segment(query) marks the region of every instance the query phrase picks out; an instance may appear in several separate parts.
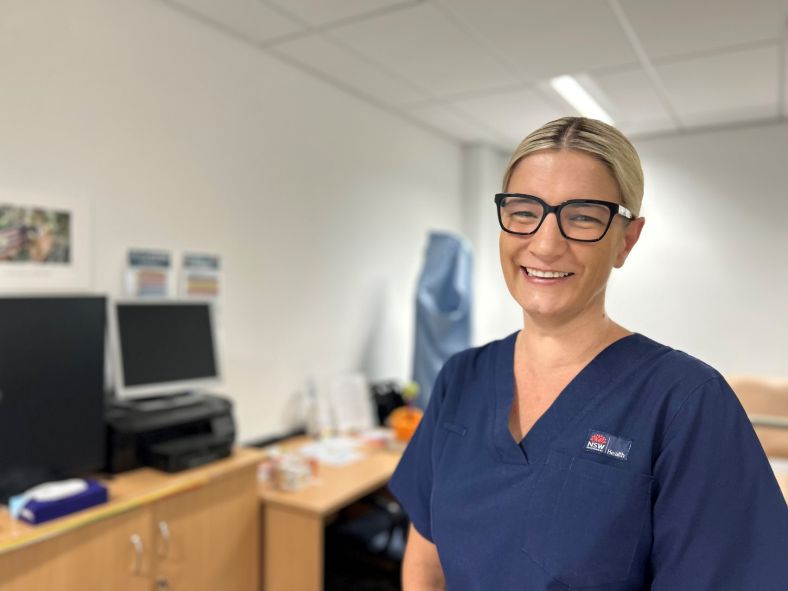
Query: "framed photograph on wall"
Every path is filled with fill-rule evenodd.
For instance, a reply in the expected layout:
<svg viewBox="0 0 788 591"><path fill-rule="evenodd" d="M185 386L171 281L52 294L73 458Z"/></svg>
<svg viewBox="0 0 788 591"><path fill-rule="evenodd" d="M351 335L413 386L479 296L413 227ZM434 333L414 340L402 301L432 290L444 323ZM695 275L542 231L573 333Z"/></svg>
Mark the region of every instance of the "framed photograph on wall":
<svg viewBox="0 0 788 591"><path fill-rule="evenodd" d="M50 195L29 195L5 190L0 192L0 292L83 291L91 288L90 261L90 215L88 203L83 199Z"/></svg>

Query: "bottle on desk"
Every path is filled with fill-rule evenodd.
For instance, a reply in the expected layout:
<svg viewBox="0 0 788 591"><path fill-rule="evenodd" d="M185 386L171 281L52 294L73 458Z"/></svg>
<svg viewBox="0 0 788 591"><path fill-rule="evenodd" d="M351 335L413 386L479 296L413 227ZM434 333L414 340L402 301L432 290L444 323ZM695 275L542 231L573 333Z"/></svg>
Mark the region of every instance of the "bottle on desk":
<svg viewBox="0 0 788 591"><path fill-rule="evenodd" d="M333 433L333 422L329 405L320 397L314 378L308 378L304 393L304 398L306 433L310 437L314 439L319 439L330 437Z"/></svg>

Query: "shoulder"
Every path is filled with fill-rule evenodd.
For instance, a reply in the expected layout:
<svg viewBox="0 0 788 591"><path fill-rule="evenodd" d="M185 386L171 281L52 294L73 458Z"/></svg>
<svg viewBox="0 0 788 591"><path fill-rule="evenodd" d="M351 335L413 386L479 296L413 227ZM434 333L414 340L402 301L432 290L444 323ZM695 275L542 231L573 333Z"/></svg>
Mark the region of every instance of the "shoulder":
<svg viewBox="0 0 788 591"><path fill-rule="evenodd" d="M718 370L698 358L683 351L666 346L645 337L638 335L652 352L649 362L641 365L638 369L642 374L643 380L649 384L648 389L654 396L660 399L658 405L662 410L663 426L661 440L669 440L678 428L695 429L712 425L723 416L743 420L746 416L736 395Z"/></svg>
<svg viewBox="0 0 788 591"><path fill-rule="evenodd" d="M721 374L714 368L705 362L685 352L660 343L642 335L636 334L631 337L634 341L633 346L638 349L638 357L637 370L643 372L652 383L672 392L680 399L709 382L724 380Z"/></svg>
<svg viewBox="0 0 788 591"><path fill-rule="evenodd" d="M452 407L459 405L461 401L469 396L473 397L473 393L484 391L492 378L508 363L511 367L514 342L517 332L506 337L480 346L466 349L453 354L444 364L437 377L431 400L438 398L434 404L443 405L445 401Z"/></svg>

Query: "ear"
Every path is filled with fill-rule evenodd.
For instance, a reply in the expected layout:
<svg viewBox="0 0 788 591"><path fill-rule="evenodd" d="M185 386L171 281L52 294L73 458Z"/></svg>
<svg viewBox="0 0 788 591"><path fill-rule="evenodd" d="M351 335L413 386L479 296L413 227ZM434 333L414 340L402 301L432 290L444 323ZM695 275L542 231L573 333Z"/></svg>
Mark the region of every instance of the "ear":
<svg viewBox="0 0 788 591"><path fill-rule="evenodd" d="M621 268L629 254L637 242L639 238L645 222L645 218L639 217L629 222L624 232L623 241L620 249L616 256L614 264L614 268Z"/></svg>

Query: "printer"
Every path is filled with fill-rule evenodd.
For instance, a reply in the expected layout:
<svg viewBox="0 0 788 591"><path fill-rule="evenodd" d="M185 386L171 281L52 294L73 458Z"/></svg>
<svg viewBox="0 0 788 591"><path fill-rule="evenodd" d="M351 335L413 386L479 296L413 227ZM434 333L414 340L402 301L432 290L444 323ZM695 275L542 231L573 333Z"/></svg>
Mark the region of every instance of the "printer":
<svg viewBox="0 0 788 591"><path fill-rule="evenodd" d="M110 473L117 473L144 466L148 466L167 472L176 472L205 464L230 455L234 443L236 430L232 412L232 402L226 398L212 394L190 392L181 394L147 399L115 400L108 404L106 413L107 431L107 454L105 470Z"/></svg>

